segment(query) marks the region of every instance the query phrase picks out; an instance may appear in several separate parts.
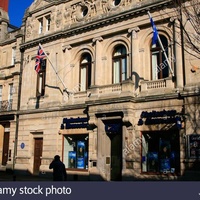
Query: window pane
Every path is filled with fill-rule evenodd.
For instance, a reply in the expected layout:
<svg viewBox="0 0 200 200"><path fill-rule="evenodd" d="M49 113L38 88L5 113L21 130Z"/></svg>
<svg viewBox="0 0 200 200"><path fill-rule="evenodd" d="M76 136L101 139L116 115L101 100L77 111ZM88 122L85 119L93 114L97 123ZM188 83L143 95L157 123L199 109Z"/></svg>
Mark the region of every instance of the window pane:
<svg viewBox="0 0 200 200"><path fill-rule="evenodd" d="M114 62L114 83L119 83L120 81L120 62L119 61L120 60Z"/></svg>
<svg viewBox="0 0 200 200"><path fill-rule="evenodd" d="M88 56L84 56L86 57L83 57L81 64L88 63L90 62L90 58Z"/></svg>
<svg viewBox="0 0 200 200"><path fill-rule="evenodd" d="M171 173L179 173L180 171L180 166L179 161L180 157L179 152L179 136L178 132L175 131L174 133L166 131L157 131L153 132L143 133L143 137L144 139L142 147L142 171L145 172L150 172Z"/></svg>
<svg viewBox="0 0 200 200"><path fill-rule="evenodd" d="M63 155L64 153L63 160L63 161L66 167L71 168L75 168L75 163L73 159L73 157L77 157L76 156L73 152L74 147L73 146L73 142L71 137L64 137L64 150ZM70 156L70 160L69 158Z"/></svg>
<svg viewBox="0 0 200 200"><path fill-rule="evenodd" d="M63 161L67 168L86 169L88 168L88 135L84 135L77 135L76 136L72 135L64 136L64 153L63 151L64 157L63 155L64 160Z"/></svg>
<svg viewBox="0 0 200 200"><path fill-rule="evenodd" d="M122 81L127 79L128 72L127 71L127 61L126 48L122 45L116 47L113 55L113 83L120 83Z"/></svg>
<svg viewBox="0 0 200 200"><path fill-rule="evenodd" d="M122 81L127 79L127 70L126 59L124 59L126 58L122 59Z"/></svg>
<svg viewBox="0 0 200 200"><path fill-rule="evenodd" d="M9 89L8 100L12 100L13 99L12 95L13 97L13 84L9 84Z"/></svg>
<svg viewBox="0 0 200 200"><path fill-rule="evenodd" d="M39 74L39 86L38 91L41 95L42 91L42 74L43 73Z"/></svg>
<svg viewBox="0 0 200 200"><path fill-rule="evenodd" d="M16 54L16 47L13 47L12 50L12 58L11 65L14 65L15 64Z"/></svg>
<svg viewBox="0 0 200 200"><path fill-rule="evenodd" d="M2 85L0 85L0 101L2 101Z"/></svg>
<svg viewBox="0 0 200 200"><path fill-rule="evenodd" d="M81 87L81 91L86 91L91 85L92 74L91 71L92 70L91 67L91 58L90 54L86 53L88 54L84 54L81 59L81 67L80 65L81 71L81 76L80 74L81 78L80 83Z"/></svg>
<svg viewBox="0 0 200 200"><path fill-rule="evenodd" d="M43 19L39 19L39 33L40 35L43 31Z"/></svg>
<svg viewBox="0 0 200 200"><path fill-rule="evenodd" d="M51 21L50 16L47 16L46 19L46 31L49 31L50 29L50 23Z"/></svg>
<svg viewBox="0 0 200 200"><path fill-rule="evenodd" d="M158 43L153 45L151 50L152 52L152 59L151 57L152 63L152 80L155 80L165 78L169 76L169 67L163 52L160 45ZM168 58L168 43L167 38L161 35L160 37L161 41L166 53L166 54Z"/></svg>
<svg viewBox="0 0 200 200"><path fill-rule="evenodd" d="M121 48L120 50L119 48L115 50L114 57L122 55L121 54Z"/></svg>
<svg viewBox="0 0 200 200"><path fill-rule="evenodd" d="M157 80L158 78L159 69L158 66L158 62L159 54L158 53L160 52L153 52L152 55L152 80Z"/></svg>
<svg viewBox="0 0 200 200"><path fill-rule="evenodd" d="M85 91L86 89L86 71L87 73L86 67L81 67L81 91Z"/></svg>

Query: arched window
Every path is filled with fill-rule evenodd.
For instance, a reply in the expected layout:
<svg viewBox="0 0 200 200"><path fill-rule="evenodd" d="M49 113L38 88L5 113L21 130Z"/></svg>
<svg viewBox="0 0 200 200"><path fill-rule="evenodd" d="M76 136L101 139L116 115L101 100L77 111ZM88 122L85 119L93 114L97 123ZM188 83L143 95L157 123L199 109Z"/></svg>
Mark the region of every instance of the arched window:
<svg viewBox="0 0 200 200"><path fill-rule="evenodd" d="M155 80L165 78L169 76L169 68L168 64L161 47L158 41L157 42L157 43L151 46L151 54L152 76L152 80ZM162 35L160 35L160 39L165 50L167 56L168 58L168 42L166 37Z"/></svg>
<svg viewBox="0 0 200 200"><path fill-rule="evenodd" d="M80 91L86 91L89 87L90 89L91 83L91 55L88 53L86 53L82 55L80 63Z"/></svg>
<svg viewBox="0 0 200 200"><path fill-rule="evenodd" d="M119 83L127 79L128 74L127 71L127 55L126 48L122 45L118 45L120 46L116 46L113 53L113 83Z"/></svg>

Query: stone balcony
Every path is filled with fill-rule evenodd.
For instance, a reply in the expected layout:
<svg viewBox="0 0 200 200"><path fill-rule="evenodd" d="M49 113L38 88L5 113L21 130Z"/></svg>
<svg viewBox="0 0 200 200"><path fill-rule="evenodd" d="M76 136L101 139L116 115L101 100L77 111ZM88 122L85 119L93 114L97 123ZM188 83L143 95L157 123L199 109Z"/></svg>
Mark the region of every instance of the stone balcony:
<svg viewBox="0 0 200 200"><path fill-rule="evenodd" d="M160 94L172 91L174 88L174 84L171 78L167 78L165 79L161 79L149 81L141 81L140 84L140 95L146 95L150 94L148 95L155 94Z"/></svg>
<svg viewBox="0 0 200 200"><path fill-rule="evenodd" d="M71 94L70 94L68 99L65 98L64 104L73 104L84 103L85 101L92 100L103 99L121 97L130 95L134 95L134 91L135 91L134 87L134 83L130 80L128 80L121 83L115 84L106 85L102 86L93 86L89 89L86 91L82 92L78 92Z"/></svg>
<svg viewBox="0 0 200 200"><path fill-rule="evenodd" d="M75 104L84 103L85 101L109 99L110 98L117 98L130 96L134 97L139 96L153 95L167 93L171 93L174 89L174 84L171 78L166 78L168 79L163 79L151 81L141 81L140 83L140 87L137 89L135 89L135 85L133 81L129 80L125 81L121 83L101 86L93 86L89 89L87 91L81 92L77 92L69 95L69 96L66 101L62 102L65 104Z"/></svg>
<svg viewBox="0 0 200 200"><path fill-rule="evenodd" d="M58 98L56 102L51 99L51 101L48 97L48 95L42 98L38 101L39 108L60 107L64 106L79 105L84 104L89 101L91 102L99 100L104 101L108 101L111 99L117 100L118 99L125 99L128 97L133 97L133 98L150 96L166 94L171 93L174 91L174 84L170 78L168 79L164 79L152 81L142 81L141 80L140 85L136 90L134 82L132 80L128 80L121 82L123 83L114 84L99 86L96 85L91 87L91 88L86 91L80 91L68 94L64 94L61 102ZM29 109L36 108L37 100L36 98L30 98L28 103L28 107L22 109Z"/></svg>

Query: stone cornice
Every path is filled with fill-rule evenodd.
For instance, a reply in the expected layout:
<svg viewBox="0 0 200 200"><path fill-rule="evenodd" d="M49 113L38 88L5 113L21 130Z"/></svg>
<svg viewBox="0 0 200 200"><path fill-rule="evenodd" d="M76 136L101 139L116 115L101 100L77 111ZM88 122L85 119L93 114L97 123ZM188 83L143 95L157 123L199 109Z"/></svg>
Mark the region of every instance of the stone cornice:
<svg viewBox="0 0 200 200"><path fill-rule="evenodd" d="M101 27L108 26L117 22L120 22L128 19L133 18L142 13L146 13L149 10L153 10L163 6L164 5L168 5L172 3L174 1L168 0L164 1L158 1L147 3L143 5L140 7L136 7L119 13L111 15L106 16L99 19L99 18L89 22L90 23L83 24L82 22L78 23L77 23L72 27L65 29L61 31L41 37L35 39L24 43L21 46L21 48L26 48L24 49L38 45L40 43L44 43L61 38L72 36L75 34L81 34L90 30L96 29Z"/></svg>

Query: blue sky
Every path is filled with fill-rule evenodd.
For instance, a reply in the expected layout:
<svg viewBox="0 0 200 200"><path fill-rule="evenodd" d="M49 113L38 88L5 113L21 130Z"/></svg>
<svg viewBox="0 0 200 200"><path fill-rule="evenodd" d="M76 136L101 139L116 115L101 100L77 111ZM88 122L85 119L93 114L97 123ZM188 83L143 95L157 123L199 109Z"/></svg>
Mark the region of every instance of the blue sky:
<svg viewBox="0 0 200 200"><path fill-rule="evenodd" d="M26 9L31 5L34 0L9 0L9 12L8 10L9 14L10 24L14 25L18 27L20 27L22 24L22 19L24 15Z"/></svg>

